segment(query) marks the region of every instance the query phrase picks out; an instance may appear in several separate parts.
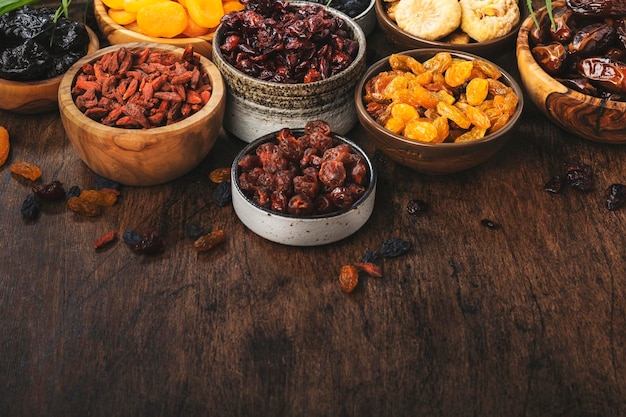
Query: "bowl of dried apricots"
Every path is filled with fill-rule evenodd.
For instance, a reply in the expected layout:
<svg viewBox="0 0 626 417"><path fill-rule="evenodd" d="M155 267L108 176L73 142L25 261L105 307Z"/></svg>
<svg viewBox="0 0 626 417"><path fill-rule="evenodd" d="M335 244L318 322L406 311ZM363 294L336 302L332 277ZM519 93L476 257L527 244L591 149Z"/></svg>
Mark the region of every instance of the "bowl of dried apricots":
<svg viewBox="0 0 626 417"><path fill-rule="evenodd" d="M85 164L98 175L132 186L147 186L161 184L182 176L196 167L208 154L213 147L220 131L225 108L225 90L221 75L212 62L189 46L185 48L155 43L129 43L106 47L94 54L77 61L64 76L59 87L58 98L61 119L68 139Z"/></svg>
<svg viewBox="0 0 626 417"><path fill-rule="evenodd" d="M424 48L438 48L464 51L487 57L494 57L505 52L514 46L517 32L523 19L528 13L525 0L376 0L376 15L380 29L391 42L405 49Z"/></svg>
<svg viewBox="0 0 626 417"><path fill-rule="evenodd" d="M237 0L94 0L94 12L97 24L103 34L111 44L119 44L133 42L157 42L182 47L192 45L197 52L210 59L212 54L212 40L216 29L222 17L226 14L243 9L243 5Z"/></svg>
<svg viewBox="0 0 626 417"><path fill-rule="evenodd" d="M435 49L417 49L390 55L380 60L368 68L355 89L355 100L359 121L376 147L396 162L420 172L434 174L447 174L471 168L487 160L503 147L512 136L523 109L524 101L522 90L514 78L493 62L469 53L460 51Z"/></svg>

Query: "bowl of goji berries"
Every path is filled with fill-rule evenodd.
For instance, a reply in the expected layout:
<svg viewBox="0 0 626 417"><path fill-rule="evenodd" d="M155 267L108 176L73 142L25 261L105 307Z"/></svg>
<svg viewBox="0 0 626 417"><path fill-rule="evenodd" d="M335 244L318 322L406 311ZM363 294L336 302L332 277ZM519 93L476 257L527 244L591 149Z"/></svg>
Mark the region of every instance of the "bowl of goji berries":
<svg viewBox="0 0 626 417"><path fill-rule="evenodd" d="M320 119L307 122L304 128L284 128L261 137L245 146L233 162L231 170L232 204L237 216L248 229L260 236L274 242L292 246L316 246L336 242L354 234L366 224L374 209L377 178L371 162L366 154L357 144L346 137L332 132L328 123Z"/></svg>
<svg viewBox="0 0 626 417"><path fill-rule="evenodd" d="M58 105L57 97L59 85L64 73L72 64L83 56L95 53L100 47L99 39L95 32L85 24L62 16L55 20L55 9L50 7L34 7L27 5L3 14L0 18L0 98L0 109L22 114L37 114L56 110Z"/></svg>
<svg viewBox="0 0 626 417"><path fill-rule="evenodd" d="M352 96L356 84L365 67L366 49L366 37L360 26L352 19L335 9L311 2L289 2L281 0L258 0L246 3L246 9L224 17L213 38L213 61L222 73L227 89L227 110L224 120L224 129L240 139L248 142L286 126L303 127L308 120L319 119L327 121L335 133L346 134L358 123Z"/></svg>
<svg viewBox="0 0 626 417"><path fill-rule="evenodd" d="M524 105L523 91L514 78L493 62L467 52L437 49L417 49L393 54L380 60L369 67L357 85L354 97L360 122L375 146L396 162L420 172L434 174L447 174L472 168L486 161L502 148L513 136Z"/></svg>
<svg viewBox="0 0 626 417"><path fill-rule="evenodd" d="M194 51L192 46L185 48L153 43L129 43L106 47L74 64L62 79L58 94L60 114L67 137L85 164L97 174L126 185L145 186L161 184L182 176L197 166L208 154L213 147L220 131L225 108L225 91L220 72L207 58Z"/></svg>

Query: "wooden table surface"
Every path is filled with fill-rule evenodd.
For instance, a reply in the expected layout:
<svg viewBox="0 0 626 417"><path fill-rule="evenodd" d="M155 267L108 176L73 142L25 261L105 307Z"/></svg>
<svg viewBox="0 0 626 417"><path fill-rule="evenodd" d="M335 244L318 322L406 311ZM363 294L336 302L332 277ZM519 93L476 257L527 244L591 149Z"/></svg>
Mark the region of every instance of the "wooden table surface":
<svg viewBox="0 0 626 417"><path fill-rule="evenodd" d="M612 183L626 183L626 147L594 143L565 132L544 118L527 99L522 120L507 146L485 164L458 174L435 176L416 173L379 155L359 126L348 135L373 157L380 181L373 215L361 230L343 241L323 247L301 248L284 246L264 240L246 229L229 206L219 207L210 200L214 187L207 175L215 168L228 166L245 143L224 133L207 158L190 174L159 187L122 187L120 201L96 218L75 216L63 203L47 204L36 222L24 222L19 208L32 186L11 174L9 166L20 159L42 167L42 182L56 181L93 189L96 176L81 161L65 137L58 112L28 117L0 111L0 122L11 134L12 152L0 172L0 416L468 416L626 416L626 207L612 212L605 207L604 190ZM363 277L352 295L341 292L337 278L342 265L359 260L365 250L377 250L388 237L411 241L414 249L402 257L379 259L383 278ZM104 251L94 251L92 244L103 232L154 227L168 243L164 253L152 257L136 255L120 240ZM595 188L586 194L569 189L555 195L544 191L544 183L571 161L582 161L594 168ZM185 222L227 231L227 241L208 253L197 253L184 233ZM369 38L370 60L394 49L376 32ZM405 207L411 198L427 201L431 209L420 217L408 214ZM513 50L496 60L516 76ZM494 230L482 226L482 218L502 225Z"/></svg>

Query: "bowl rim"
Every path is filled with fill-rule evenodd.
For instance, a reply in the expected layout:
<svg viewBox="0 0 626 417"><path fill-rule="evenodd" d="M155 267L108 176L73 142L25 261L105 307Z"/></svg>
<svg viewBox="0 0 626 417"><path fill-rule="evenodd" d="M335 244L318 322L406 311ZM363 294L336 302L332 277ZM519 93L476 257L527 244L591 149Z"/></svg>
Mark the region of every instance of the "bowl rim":
<svg viewBox="0 0 626 417"><path fill-rule="evenodd" d="M58 92L58 98L59 104L67 102L72 104L64 107L70 116L88 123L91 129L102 134L111 134L111 129L118 133L130 132L140 137L150 137L158 134L163 135L171 132L175 132L202 121L205 115L214 111L225 98L225 87L219 71L213 62L201 54L199 54L201 65L208 73L212 88L211 96L208 102L196 112L190 116L173 124L145 129L128 129L121 127L104 125L91 119L78 109L71 94L71 89L83 65L92 62L107 53L123 47L134 50L149 48L162 50L179 55L183 54L184 48L175 45L150 42L130 42L132 43L116 44L100 49L96 53L82 58L72 65L62 78Z"/></svg>
<svg viewBox="0 0 626 417"><path fill-rule="evenodd" d="M247 144L237 155L234 159L231 168L231 181L232 187L236 193L242 197L247 203L265 214L282 218L303 221L315 221L343 216L365 204L375 190L377 182L377 174L370 159L362 148L345 136L332 132L330 134L334 139L349 145L361 156L366 163L368 170L368 183L364 193L353 204L346 208L328 213L302 216L294 215L287 213L280 213L258 205L242 190L239 184L239 172L238 161L244 156L252 153L261 145L268 142L275 141L280 130L266 134ZM290 128L294 136L297 137L304 133L304 128Z"/></svg>
<svg viewBox="0 0 626 417"><path fill-rule="evenodd" d="M25 81L11 80L0 77L0 82L6 85L18 88L23 87L33 87L50 84L60 83L65 74L72 68L70 67L66 72L51 78L41 80ZM80 60L93 54L100 50L100 42L98 36L88 25L83 23L88 33L89 39L89 44L87 52L78 60ZM92 43L94 46L92 49Z"/></svg>
<svg viewBox="0 0 626 417"><path fill-rule="evenodd" d="M218 60L220 65L222 65L239 77L249 82L254 82L260 85L281 90L300 88L304 85L314 88L318 85L325 83L330 83L339 78L356 70L363 65L366 57L366 36L363 30L354 20L344 13L323 4L300 0L292 1L287 0L288 5L301 6L316 5L342 18L350 28L359 46L359 50L353 62L346 68L340 72L328 78L321 80L308 83L282 83L263 80L249 75L243 72L232 65L226 60L221 52L219 43L221 36L225 30L225 26L221 23L214 33L212 41L212 48L213 52L212 61Z"/></svg>
<svg viewBox="0 0 626 417"><path fill-rule="evenodd" d="M357 20L361 19L364 17L374 9L375 9L376 1L378 0L370 0L369 4L368 5L363 11L353 18L352 19L356 21Z"/></svg>
<svg viewBox="0 0 626 417"><path fill-rule="evenodd" d="M390 55L382 58L371 65L362 76L355 87L355 103L357 111L360 117L367 118L367 122L377 131L400 142L414 146L429 148L453 148L458 149L469 148L484 143L489 142L502 136L513 128L523 112L524 102L524 92L514 77L497 64L483 57L465 51L435 48L417 48L398 52L395 54L409 55L413 56L413 54L424 55L431 57L440 52L445 52L449 53L454 57L474 60L478 59L486 61L496 66L509 85L514 90L518 97L518 101L516 109L507 123L500 129L482 138L463 142L450 142L434 143L414 141L403 137L387 129L374 120L366 110L363 102L362 93L365 85L372 76L386 69L389 65L389 59Z"/></svg>
<svg viewBox="0 0 626 417"><path fill-rule="evenodd" d="M399 28L398 26L387 14L384 6L385 0L375 0L376 13L379 20L390 28L396 29L400 35L404 38L402 43L413 42L417 44L426 44L433 48L458 49L463 49L469 51L486 49L490 46L498 45L500 42L504 42L515 39L523 21L528 14L528 9L524 0L518 0L518 4L520 8L520 18L518 22L510 32L503 36L482 42L478 42L474 41L466 44L455 44L438 40L429 40L415 36Z"/></svg>

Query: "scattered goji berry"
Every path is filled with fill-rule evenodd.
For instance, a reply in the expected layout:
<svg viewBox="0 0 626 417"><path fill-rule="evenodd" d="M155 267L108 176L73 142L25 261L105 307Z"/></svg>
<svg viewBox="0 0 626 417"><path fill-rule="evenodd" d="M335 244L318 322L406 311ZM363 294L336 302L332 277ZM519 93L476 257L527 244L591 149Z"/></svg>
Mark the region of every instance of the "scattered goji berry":
<svg viewBox="0 0 626 417"><path fill-rule="evenodd" d="M79 197L72 197L67 200L67 205L69 209L83 216L90 217L94 217L100 215L101 211L101 207L87 200L83 199Z"/></svg>
<svg viewBox="0 0 626 417"><path fill-rule="evenodd" d="M103 235L94 242L94 247L96 250L99 249L112 242L116 239L117 235L118 234L114 231L109 231Z"/></svg>
<svg viewBox="0 0 626 417"><path fill-rule="evenodd" d="M224 230L218 229L220 230L215 230L198 238L198 239L194 241L194 247L196 251L207 251L213 248L225 240L225 234Z"/></svg>
<svg viewBox="0 0 626 417"><path fill-rule="evenodd" d="M342 291L349 293L353 292L356 287L358 283L359 277L359 272L357 268L353 265L345 265L341 267L339 277L339 281Z"/></svg>
<svg viewBox="0 0 626 417"><path fill-rule="evenodd" d="M353 265L360 271L362 271L373 277L382 277L382 271L380 267L380 266L371 262L358 262Z"/></svg>
<svg viewBox="0 0 626 417"><path fill-rule="evenodd" d="M222 182L230 182L231 170L232 169L228 167L224 167L222 168L218 168L211 171L209 175L209 179L214 183L218 184Z"/></svg>
<svg viewBox="0 0 626 417"><path fill-rule="evenodd" d="M10 169L15 174L23 177L32 181L35 181L41 177L42 173L41 169L37 166L31 163L26 162L22 161L18 161L13 164Z"/></svg>
<svg viewBox="0 0 626 417"><path fill-rule="evenodd" d="M43 200L47 201L51 201L60 200L64 199L66 195L63 185L60 181L56 180L50 183L39 185L32 187L32 190L35 195Z"/></svg>
<svg viewBox="0 0 626 417"><path fill-rule="evenodd" d="M0 167L4 164L8 158L10 150L10 145L9 134L6 128L0 125Z"/></svg>

